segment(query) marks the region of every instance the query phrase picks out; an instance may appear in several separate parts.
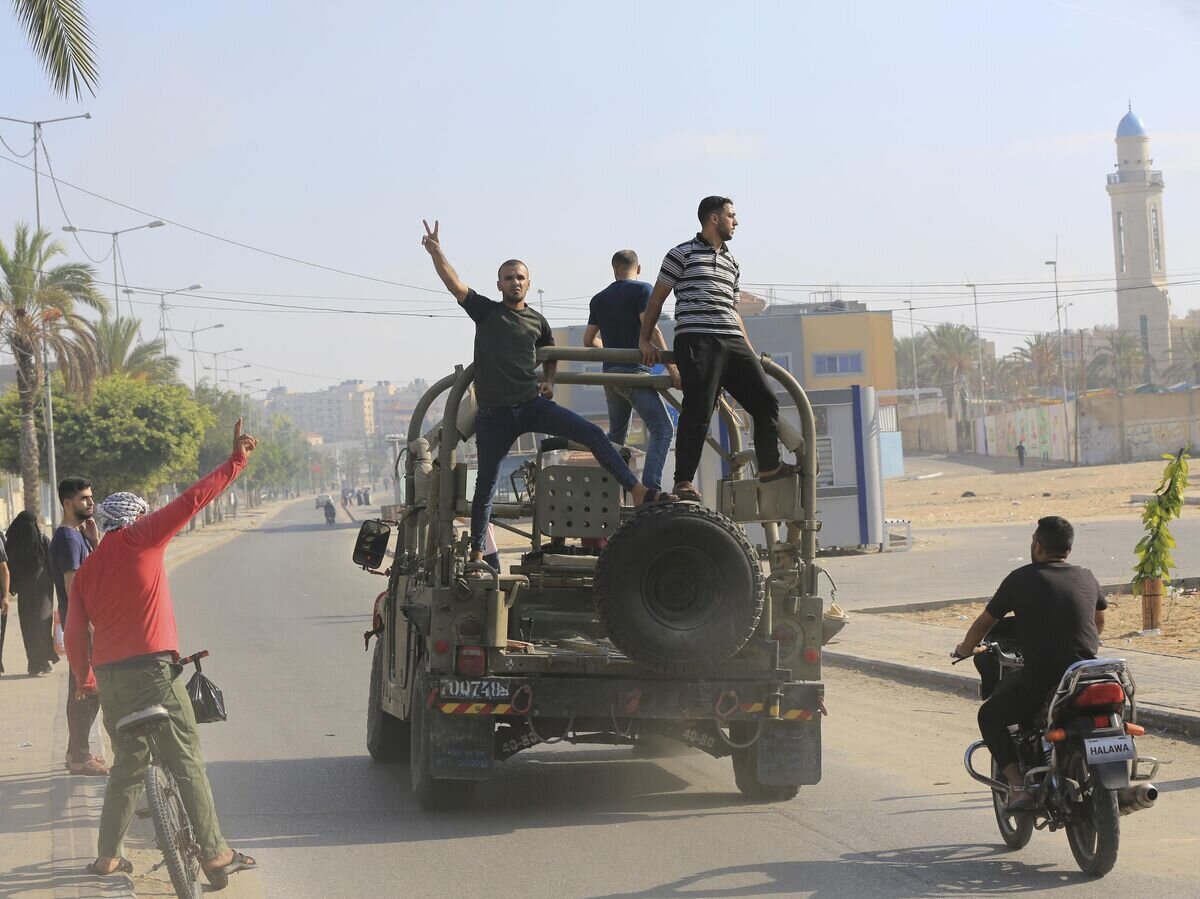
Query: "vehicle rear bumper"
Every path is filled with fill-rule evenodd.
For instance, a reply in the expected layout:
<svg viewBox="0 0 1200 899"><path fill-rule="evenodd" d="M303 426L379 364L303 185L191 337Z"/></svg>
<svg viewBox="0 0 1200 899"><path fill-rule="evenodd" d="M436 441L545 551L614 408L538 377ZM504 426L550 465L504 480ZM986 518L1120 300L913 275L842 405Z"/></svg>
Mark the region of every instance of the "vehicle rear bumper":
<svg viewBox="0 0 1200 899"><path fill-rule="evenodd" d="M645 679L616 679L560 676L529 678L490 677L473 679L434 676L432 686L437 690L432 705L443 714L543 719L592 718L699 720L716 718L723 721L770 719L789 721L809 720L822 714L824 689L822 682L726 681L697 681Z"/></svg>

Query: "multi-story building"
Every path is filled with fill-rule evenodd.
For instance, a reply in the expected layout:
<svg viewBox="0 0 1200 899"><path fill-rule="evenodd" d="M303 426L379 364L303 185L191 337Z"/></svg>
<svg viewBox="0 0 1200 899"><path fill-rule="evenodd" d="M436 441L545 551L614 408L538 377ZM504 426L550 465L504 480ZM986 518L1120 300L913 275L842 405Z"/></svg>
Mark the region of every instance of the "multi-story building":
<svg viewBox="0 0 1200 899"><path fill-rule="evenodd" d="M376 433L375 413L377 389L382 391L386 382L381 382L373 388L361 380L346 381L322 391L309 393L290 393L284 388L278 388L268 393L267 408L269 413L287 415L300 430L320 434L326 443L344 441L362 441Z"/></svg>
<svg viewBox="0 0 1200 899"><path fill-rule="evenodd" d="M897 385L891 312L868 310L863 302L840 300L818 303L779 304L766 302L762 297L743 292L739 299L739 308L755 351L767 353L794 376L807 391L846 388L854 385L871 386L881 390L894 390ZM607 409L602 388L560 385L556 390L556 398L585 417L604 426L607 420ZM585 326L578 325L554 329L558 345L581 345ZM640 423L635 415L629 441L635 447L642 444ZM669 346L672 342L673 321L664 316L659 323ZM895 403L895 397L885 397L880 402ZM563 363L563 368L580 368Z"/></svg>

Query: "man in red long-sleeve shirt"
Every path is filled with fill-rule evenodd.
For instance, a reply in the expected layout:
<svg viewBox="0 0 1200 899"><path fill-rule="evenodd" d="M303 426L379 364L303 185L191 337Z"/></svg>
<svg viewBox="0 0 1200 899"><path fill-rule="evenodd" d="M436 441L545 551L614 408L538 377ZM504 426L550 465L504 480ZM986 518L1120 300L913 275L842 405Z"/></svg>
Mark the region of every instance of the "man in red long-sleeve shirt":
<svg viewBox="0 0 1200 899"><path fill-rule="evenodd" d="M176 779L199 845L206 875L218 889L228 882L228 874L254 867L255 860L228 848L220 832L200 750L192 704L179 678L177 631L164 563L166 545L197 513L226 489L243 469L257 441L241 432L240 417L234 427L233 450L228 460L161 509L150 514L144 500L130 493L113 494L96 509L104 537L72 581L65 634L68 657L82 694L99 692L101 707L114 752L100 823L97 859L87 870L98 875L132 871L129 861L121 857L120 846L140 796L150 749L146 738L118 735L115 723L126 714L154 705L163 705L171 715L170 723L156 735L157 748ZM94 633L89 653L88 626Z"/></svg>

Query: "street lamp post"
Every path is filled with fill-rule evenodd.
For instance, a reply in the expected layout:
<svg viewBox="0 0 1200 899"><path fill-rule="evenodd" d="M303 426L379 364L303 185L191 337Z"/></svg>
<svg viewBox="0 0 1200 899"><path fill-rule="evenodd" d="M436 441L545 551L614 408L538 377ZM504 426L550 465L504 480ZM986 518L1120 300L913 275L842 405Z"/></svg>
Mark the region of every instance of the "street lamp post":
<svg viewBox="0 0 1200 899"><path fill-rule="evenodd" d="M916 403L917 435L917 449L921 450L921 404L917 362L917 353L915 341L915 328L913 316L913 304L911 300L904 300L904 304L908 306L910 322L910 341L912 349L912 363L914 390Z"/></svg>
<svg viewBox="0 0 1200 899"><path fill-rule="evenodd" d="M240 347L218 352L211 353L213 360L214 385L219 389L220 378L219 357L237 352L244 352L243 348Z"/></svg>
<svg viewBox="0 0 1200 899"><path fill-rule="evenodd" d="M1054 274L1056 317L1059 338L1060 360L1060 371L1062 384L1063 396L1064 424L1066 428L1066 449L1069 462L1071 455L1071 441L1070 424L1067 414L1067 381L1065 359L1065 346L1063 329L1062 310L1060 299L1057 272L1057 259L1045 261L1044 265L1051 266Z"/></svg>
<svg viewBox="0 0 1200 899"><path fill-rule="evenodd" d="M194 396L197 391L198 387L197 351L195 341L195 335L206 331L225 327L222 322L213 325L194 329L184 329L164 328L164 331L176 333L185 333L190 335L190 350L193 360L193 390Z"/></svg>
<svg viewBox="0 0 1200 899"><path fill-rule="evenodd" d="M118 240L120 235L138 230L158 228L165 225L164 221L156 219L145 224L129 228L111 231L76 227L72 225L64 226L62 230L69 233L85 233L102 234L110 236L112 243L113 272L114 312L119 318L119 295L118 291L119 283L117 265L118 267ZM130 316L133 314L132 305L130 305Z"/></svg>
<svg viewBox="0 0 1200 899"><path fill-rule="evenodd" d="M55 500L57 493L57 475L53 420L53 406L48 348L43 334L42 347L42 357L44 384L47 467L50 484L50 519L52 528L57 527L58 515L58 504ZM33 149L33 167L35 190L35 227L37 233L41 233L39 156L38 147L42 140L42 125L79 119L91 119L90 112L76 115L60 117L44 120L27 120L0 116L0 120L29 125L32 127Z"/></svg>

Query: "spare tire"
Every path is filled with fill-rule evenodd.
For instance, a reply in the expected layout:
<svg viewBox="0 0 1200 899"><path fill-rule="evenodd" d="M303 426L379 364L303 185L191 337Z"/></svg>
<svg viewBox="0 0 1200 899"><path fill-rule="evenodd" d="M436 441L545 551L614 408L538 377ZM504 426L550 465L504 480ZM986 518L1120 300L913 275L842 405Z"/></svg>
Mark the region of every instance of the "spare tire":
<svg viewBox="0 0 1200 899"><path fill-rule="evenodd" d="M754 550L740 528L725 516L693 502L655 505L637 514L616 532L598 558L593 589L599 614L613 643L632 660L657 673L688 674L706 670L736 655L755 631L763 609L764 592L762 571Z"/></svg>

